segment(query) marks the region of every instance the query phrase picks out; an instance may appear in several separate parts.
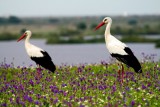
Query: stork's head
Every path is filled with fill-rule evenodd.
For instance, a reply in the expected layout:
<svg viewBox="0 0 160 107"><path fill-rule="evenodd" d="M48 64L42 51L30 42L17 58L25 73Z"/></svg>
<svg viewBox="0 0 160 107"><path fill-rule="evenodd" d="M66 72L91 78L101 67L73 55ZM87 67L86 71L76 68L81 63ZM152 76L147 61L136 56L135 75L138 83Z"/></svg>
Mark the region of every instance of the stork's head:
<svg viewBox="0 0 160 107"><path fill-rule="evenodd" d="M112 22L112 19L109 17L105 17L101 23L94 29L96 30L100 28L100 27L104 25Z"/></svg>
<svg viewBox="0 0 160 107"><path fill-rule="evenodd" d="M28 30L26 31L25 32L17 41L18 42L27 36L31 36L32 32L31 34L31 31Z"/></svg>
<svg viewBox="0 0 160 107"><path fill-rule="evenodd" d="M102 22L105 22L103 23L108 24L108 23L113 21L112 20L110 17L105 17Z"/></svg>

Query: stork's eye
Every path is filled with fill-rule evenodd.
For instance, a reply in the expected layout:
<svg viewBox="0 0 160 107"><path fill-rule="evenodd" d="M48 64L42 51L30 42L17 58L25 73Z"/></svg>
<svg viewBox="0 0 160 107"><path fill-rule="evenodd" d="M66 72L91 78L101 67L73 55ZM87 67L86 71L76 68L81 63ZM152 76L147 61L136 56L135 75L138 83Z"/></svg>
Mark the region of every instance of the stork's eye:
<svg viewBox="0 0 160 107"><path fill-rule="evenodd" d="M106 19L104 19L104 22L108 20Z"/></svg>

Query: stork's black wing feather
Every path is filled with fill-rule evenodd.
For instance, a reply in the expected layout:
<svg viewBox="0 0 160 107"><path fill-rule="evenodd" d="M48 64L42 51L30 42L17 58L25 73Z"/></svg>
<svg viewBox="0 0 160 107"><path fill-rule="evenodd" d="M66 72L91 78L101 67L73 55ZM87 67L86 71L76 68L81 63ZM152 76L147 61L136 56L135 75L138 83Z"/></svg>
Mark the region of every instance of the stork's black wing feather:
<svg viewBox="0 0 160 107"><path fill-rule="evenodd" d="M45 51L41 51L41 52L46 59L48 60L52 60L48 53Z"/></svg>
<svg viewBox="0 0 160 107"><path fill-rule="evenodd" d="M126 47L125 47L124 51L128 54L126 55L121 55L117 53L112 53L111 56L116 58L118 60L131 67L136 71L134 72L141 73L142 71L141 66L138 60L134 55L130 48Z"/></svg>
<svg viewBox="0 0 160 107"><path fill-rule="evenodd" d="M36 62L36 64L38 64L45 68L46 69L47 69L53 72L57 69L56 68L53 62L52 61L51 57L49 55L46 51L42 51L40 52L44 55L41 57L31 57L32 60Z"/></svg>
<svg viewBox="0 0 160 107"><path fill-rule="evenodd" d="M129 47L125 47L124 50L127 54L132 55L134 55L130 48Z"/></svg>

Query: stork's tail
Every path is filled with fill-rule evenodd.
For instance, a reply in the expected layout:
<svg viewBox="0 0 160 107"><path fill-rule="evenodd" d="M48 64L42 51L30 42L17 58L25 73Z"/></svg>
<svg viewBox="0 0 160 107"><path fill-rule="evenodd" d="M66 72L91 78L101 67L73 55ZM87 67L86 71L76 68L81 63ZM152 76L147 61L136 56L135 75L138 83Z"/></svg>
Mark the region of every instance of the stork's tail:
<svg viewBox="0 0 160 107"><path fill-rule="evenodd" d="M134 69L136 73L142 73L142 68L139 62L136 67L135 65L133 68Z"/></svg>
<svg viewBox="0 0 160 107"><path fill-rule="evenodd" d="M138 69L140 70L135 70L137 74L138 73L142 73L142 69Z"/></svg>
<svg viewBox="0 0 160 107"><path fill-rule="evenodd" d="M52 64L49 65L45 68L51 71L53 74L55 72L56 68L56 67L53 63L52 61Z"/></svg>

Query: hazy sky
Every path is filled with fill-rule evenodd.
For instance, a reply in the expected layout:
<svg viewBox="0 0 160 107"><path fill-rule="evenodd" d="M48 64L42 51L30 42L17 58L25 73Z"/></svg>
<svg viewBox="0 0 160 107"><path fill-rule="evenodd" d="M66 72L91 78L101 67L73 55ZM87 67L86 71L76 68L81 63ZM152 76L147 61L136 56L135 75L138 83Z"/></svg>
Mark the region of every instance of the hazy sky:
<svg viewBox="0 0 160 107"><path fill-rule="evenodd" d="M16 15L17 16L78 16L100 15L121 15L130 14L128 15L137 14L139 15L144 14L160 14L160 0L0 0L0 16Z"/></svg>

